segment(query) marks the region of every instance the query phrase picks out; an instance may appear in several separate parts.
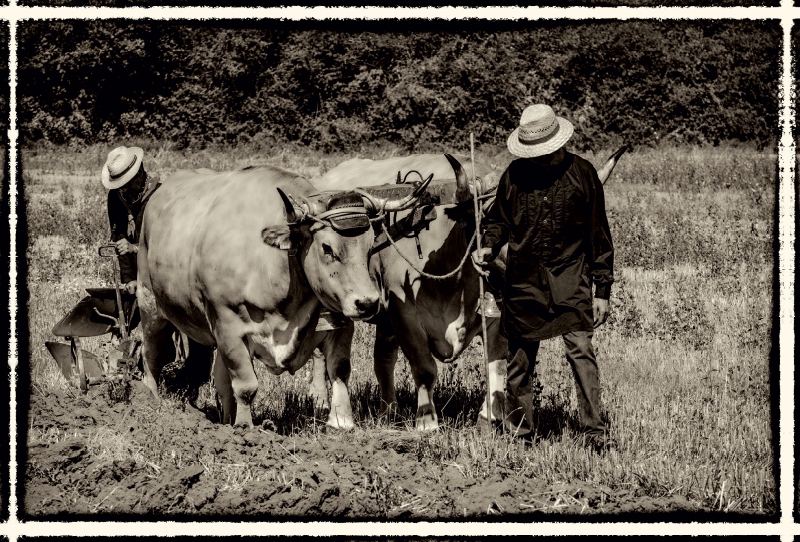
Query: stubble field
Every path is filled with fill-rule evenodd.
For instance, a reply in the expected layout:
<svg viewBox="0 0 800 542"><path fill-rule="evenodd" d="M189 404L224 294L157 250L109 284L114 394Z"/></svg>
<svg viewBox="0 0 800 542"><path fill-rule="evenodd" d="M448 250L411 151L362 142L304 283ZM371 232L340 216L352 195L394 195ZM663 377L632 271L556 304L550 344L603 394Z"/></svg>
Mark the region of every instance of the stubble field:
<svg viewBox="0 0 800 542"><path fill-rule="evenodd" d="M262 426L249 432L215 424L216 410L211 383L201 390L201 412L175 394L156 407L138 385L127 402L110 402L103 385L85 397L66 385L44 345L54 324L83 296L85 287L112 285L111 265L97 256L96 247L107 239L106 194L98 178L108 148L92 147L79 154L66 149L25 149L21 155L28 238L27 263L30 385L27 436L23 512L28 516L124 514L274 516L306 518L428 519L545 514L619 514L645 512L714 511L769 515L777 512L771 415L770 363L773 323L774 223L776 156L742 147L645 149L623 156L605 189L616 258L611 319L594 334L603 388L604 413L620 446L600 456L578 445L573 379L559 339L543 342L537 372L541 387L537 424L545 438L533 446L481 432L475 424L484 393L481 347L478 339L455 364L441 365L436 397L442 430L422 435L411 430L415 401L412 379L401 354L398 370L400 425L390 426L376 418L379 400L372 368L372 327L357 323L350 390L358 428L348 434L329 430L307 396L309 370L276 378L257 365L261 385L254 406L254 420ZM324 155L301 148L190 152L150 145L144 161L149 171L164 176L181 167L236 168L261 162L282 166L312 178L354 155ZM476 157L502 169L512 157L501 149L483 149ZM358 156L381 159L399 151L377 147ZM102 352L101 340L89 340L86 349ZM609 153L586 156L598 166Z"/></svg>

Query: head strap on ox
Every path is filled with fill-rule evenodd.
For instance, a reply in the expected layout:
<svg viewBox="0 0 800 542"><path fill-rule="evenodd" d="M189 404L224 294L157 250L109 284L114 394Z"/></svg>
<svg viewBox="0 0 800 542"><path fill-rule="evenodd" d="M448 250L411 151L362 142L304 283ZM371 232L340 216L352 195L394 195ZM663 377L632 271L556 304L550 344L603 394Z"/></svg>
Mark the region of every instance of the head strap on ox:
<svg viewBox="0 0 800 542"><path fill-rule="evenodd" d="M344 192L333 196L327 203L327 210L315 216L315 220L323 221L331 226L336 231L360 230L365 229L370 227L369 217L362 196L354 192Z"/></svg>

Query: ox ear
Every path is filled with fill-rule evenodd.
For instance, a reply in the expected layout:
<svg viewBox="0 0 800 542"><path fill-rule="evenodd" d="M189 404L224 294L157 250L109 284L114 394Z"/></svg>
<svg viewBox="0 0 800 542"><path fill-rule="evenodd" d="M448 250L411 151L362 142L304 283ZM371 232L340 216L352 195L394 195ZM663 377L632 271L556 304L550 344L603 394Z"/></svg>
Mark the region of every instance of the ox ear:
<svg viewBox="0 0 800 542"><path fill-rule="evenodd" d="M270 246L284 250L296 250L300 247L303 235L299 231L294 231L288 226L279 225L281 226L270 226L261 230L261 240Z"/></svg>
<svg viewBox="0 0 800 542"><path fill-rule="evenodd" d="M285 208L286 219L289 224L283 225L279 224L262 229L261 236L264 243L279 249L289 251L297 249L301 243L302 235L292 229L290 225L305 218L305 214L302 210L298 213L289 197L280 188L276 188Z"/></svg>

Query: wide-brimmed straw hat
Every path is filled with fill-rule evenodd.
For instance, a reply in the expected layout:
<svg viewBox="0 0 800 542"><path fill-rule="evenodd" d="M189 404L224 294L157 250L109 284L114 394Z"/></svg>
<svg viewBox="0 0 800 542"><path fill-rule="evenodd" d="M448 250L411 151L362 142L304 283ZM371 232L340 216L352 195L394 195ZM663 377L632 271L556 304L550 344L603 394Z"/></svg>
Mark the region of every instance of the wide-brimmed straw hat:
<svg viewBox="0 0 800 542"><path fill-rule="evenodd" d="M552 153L565 145L575 131L572 123L562 117L557 117L550 106L542 104L528 106L522 113L519 125L508 138L507 143L509 151L518 157L529 158L541 156Z"/></svg>
<svg viewBox="0 0 800 542"><path fill-rule="evenodd" d="M121 187L131 180L138 172L141 166L143 155L143 149L136 147L127 148L123 146L116 148L109 152L106 164L102 168L101 179L104 186L108 189L117 189Z"/></svg>

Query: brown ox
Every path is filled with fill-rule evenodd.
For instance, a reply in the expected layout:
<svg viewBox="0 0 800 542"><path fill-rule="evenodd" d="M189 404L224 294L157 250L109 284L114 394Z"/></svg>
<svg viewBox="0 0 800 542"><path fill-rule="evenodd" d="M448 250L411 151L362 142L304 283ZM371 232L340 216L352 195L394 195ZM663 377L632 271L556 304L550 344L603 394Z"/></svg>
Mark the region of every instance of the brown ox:
<svg viewBox="0 0 800 542"><path fill-rule="evenodd" d="M374 367L381 394L381 414L396 406L394 372L399 347L408 359L418 392L416 428L433 430L439 426L433 398L433 392L438 372L436 360L447 362L455 360L476 334L481 334L479 316L476 311L479 297L479 275L468 261L452 278L437 280L425 277L417 269L432 275L443 275L453 271L468 249L467 245L474 231L474 214L471 207L471 191L465 170L471 173L471 162L468 156L454 156L452 161L444 155L415 155L377 161L356 159L345 162L312 182L319 190L344 190L391 183L399 172L418 171L426 178L433 173L434 180L454 179L457 185L456 199L465 204L437 206L435 219L418 231L419 249L413 236L401 236L395 240L399 251L415 264L416 270L390 245L374 254L369 266L380 284L382 313L369 322L376 324L376 338L374 346ZM493 399L492 416L501 415L502 379L495 376L504 373L506 342L499 334L499 319L491 319L487 327L489 353L493 377L489 380ZM496 185L496 176L489 167L475 164L481 194ZM321 399L327 396L320 364L316 364L312 394ZM400 222L409 212L397 214L396 219Z"/></svg>
<svg viewBox="0 0 800 542"><path fill-rule="evenodd" d="M138 260L138 292L144 342L145 382L158 398L158 383L163 365L175 358L171 334L176 328L190 338L188 368L207 380L215 347L220 357L213 370L222 405L224 422L252 425L250 403L259 386L252 364L253 356L263 362L271 373L296 372L309 358L315 346L322 342L332 380L332 410L327 424L348 429L354 423L347 389L352 324L330 333L314 331L322 305L353 319L365 319L377 313L379 292L368 271L368 256L375 237L367 217L379 212L372 203L352 193L319 194L307 179L271 165L230 172L180 171L165 181L148 203L143 222ZM416 193L400 201L377 203L388 210L400 210L416 202Z"/></svg>

